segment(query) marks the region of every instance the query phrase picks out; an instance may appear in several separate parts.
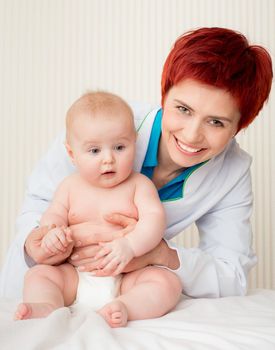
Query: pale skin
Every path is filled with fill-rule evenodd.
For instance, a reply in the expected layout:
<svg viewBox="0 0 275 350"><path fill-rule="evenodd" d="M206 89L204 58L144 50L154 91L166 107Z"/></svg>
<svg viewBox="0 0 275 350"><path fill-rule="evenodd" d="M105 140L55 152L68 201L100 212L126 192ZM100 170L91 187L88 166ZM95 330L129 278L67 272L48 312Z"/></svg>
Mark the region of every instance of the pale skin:
<svg viewBox="0 0 275 350"><path fill-rule="evenodd" d="M95 259L98 263L97 267L102 275L119 275L131 260L148 252L158 245L162 238L165 227L165 214L154 185L143 175L132 172L134 153L135 134L132 125L120 114L119 118L101 116L92 119L82 115L79 122L73 124L69 144L65 145L79 172L66 178L58 188L50 206L41 219L41 226L56 225L37 240L37 245L48 255L50 263L57 257L65 259L79 243L77 237L77 228L100 228L105 237L97 247ZM151 318L163 315L176 305L181 293L181 284L177 276L170 271L155 267L147 267L142 270L127 274L122 278L120 293L118 297L97 311L111 327L125 326L128 320ZM78 282L78 273L71 264L66 263L58 266L38 265L28 271L25 277L23 303L19 305L15 315L16 320L31 318L44 317L59 307L71 305L76 297ZM134 225L130 231L119 231L123 225L116 224L108 216L116 211L125 217L133 218ZM82 234L81 239L82 248L86 243ZM143 307L137 306L137 297Z"/></svg>
<svg viewBox="0 0 275 350"><path fill-rule="evenodd" d="M165 98L163 109L162 132L158 155L158 165L154 170L152 181L158 189L176 177L183 169L207 160L221 153L237 132L240 115L235 99L226 91L191 79L186 79L171 88ZM100 236L104 239L106 234L98 228L85 226L84 223L82 227L78 226L76 230L77 239L81 241L83 236L83 244L73 248L72 254L68 253L70 263L84 271L95 271L98 276L106 274L96 268L102 259L94 260L99 248L97 244ZM133 271L127 275L136 274L138 269L143 272L143 268L151 264L163 265L176 271L180 264L176 251L172 249L162 240L154 249L140 257L133 259L123 271ZM26 241L25 247L29 255L37 262L49 261L51 257L37 248L37 243L48 229L41 229L32 232ZM116 209L111 221L120 225L121 229L114 234L119 236L133 229L134 222L126 216L118 215ZM159 273L164 279L166 270L162 269ZM59 254L59 261L63 261L65 255Z"/></svg>
<svg viewBox="0 0 275 350"><path fill-rule="evenodd" d="M190 79L186 79L171 88L165 99L163 109L162 132L158 155L158 164L154 170L152 180L157 190L173 179L184 169L205 161L221 153L237 132L240 118L240 113L235 100L229 93L221 89ZM159 245L150 252L139 258L135 259L127 266L126 271L131 271L152 264L162 265L174 270L178 268L180 263L176 251L169 246L162 240ZM97 264L93 259L97 247L92 239L85 242L85 246L75 248L69 261L76 266L81 267L83 271L94 271ZM129 220L116 214L115 219L125 227ZM78 232L80 239L81 233L81 227ZM133 223L129 222L129 231ZM31 240L27 240L27 245L31 244ZM97 271L97 275L101 275L101 271ZM87 231L83 226L83 232Z"/></svg>

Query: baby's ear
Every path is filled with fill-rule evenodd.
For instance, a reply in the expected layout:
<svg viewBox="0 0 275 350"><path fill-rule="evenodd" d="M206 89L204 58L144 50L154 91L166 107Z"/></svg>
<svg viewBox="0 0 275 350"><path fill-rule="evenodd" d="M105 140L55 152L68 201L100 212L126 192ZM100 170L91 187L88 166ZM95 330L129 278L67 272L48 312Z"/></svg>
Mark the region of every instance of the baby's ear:
<svg viewBox="0 0 275 350"><path fill-rule="evenodd" d="M68 154L74 164L74 156L73 151L70 145L66 142L64 142L64 144Z"/></svg>

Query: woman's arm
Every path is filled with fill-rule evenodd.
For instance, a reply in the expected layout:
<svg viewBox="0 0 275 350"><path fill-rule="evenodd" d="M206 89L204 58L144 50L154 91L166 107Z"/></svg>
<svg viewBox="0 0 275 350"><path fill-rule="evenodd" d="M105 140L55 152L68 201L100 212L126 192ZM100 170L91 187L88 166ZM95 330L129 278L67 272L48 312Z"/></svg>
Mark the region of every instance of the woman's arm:
<svg viewBox="0 0 275 350"><path fill-rule="evenodd" d="M154 249L140 257L134 258L126 267L123 272L129 272L145 267L149 265L157 265L169 268L169 269L174 270L179 269L180 263L176 249L171 249L167 243L163 238L161 241Z"/></svg>
<svg viewBox="0 0 275 350"><path fill-rule="evenodd" d="M107 220L121 226L121 230L114 232L108 232L99 225L95 225L88 222L86 223L70 226L71 233L74 241L74 249L73 254L74 258L69 261L74 265L79 266L85 263L92 260L99 249L97 242L109 241L115 238L123 237L125 235L133 229L136 223L135 219L118 214L114 214L111 216L106 217ZM63 254L54 255L46 252L41 247L41 242L43 238L53 226L42 226L32 230L25 240L25 252L33 265L37 263L42 264L56 264L64 262L71 254L71 252L66 252Z"/></svg>
<svg viewBox="0 0 275 350"><path fill-rule="evenodd" d="M198 248L186 248L182 246L177 246L175 243L162 241L155 249L141 257L133 259L123 272L128 272L152 264L161 265L170 269L180 277L183 287L183 292L188 295L194 297L220 297L238 295L243 295L246 293L248 281L248 272L256 263L257 259L252 249L252 234L251 230L250 219L252 208L252 201L251 182L249 168L240 177L230 189L226 190L222 198L218 199L215 205L210 207L196 222L200 236L200 242ZM99 277L103 273L99 271L96 273Z"/></svg>
<svg viewBox="0 0 275 350"><path fill-rule="evenodd" d="M193 297L213 297L211 298L239 295L245 295L248 285L248 274L251 269L256 263L257 259L252 249L252 233L251 229L250 218L252 211L252 197L250 173L248 169L229 191L209 210L196 221L200 237L200 241L197 248L186 248L181 246L177 246L173 243L168 243L172 248L176 249L180 262L180 266L175 272L181 279L184 293Z"/></svg>
<svg viewBox="0 0 275 350"><path fill-rule="evenodd" d="M178 255L177 250L170 248L166 241L163 238L160 243L153 249L149 252L139 257L133 258L129 264L124 268L123 273L131 272L145 267L149 265L157 265L161 266L166 267L172 270L177 270L180 265L180 261ZM92 246L85 247L79 252L77 248L74 254L70 258L70 262L77 267L80 267L80 271L93 271L96 276L104 276L108 275L102 270L97 268L101 263L101 259L96 261L90 258L91 255L96 255L100 248L96 245Z"/></svg>
<svg viewBox="0 0 275 350"><path fill-rule="evenodd" d="M49 203L53 197L54 192L60 182L68 175L74 171L74 167L68 157L63 143L65 134L61 133L50 148L45 156L39 161L29 179L24 201L20 214L17 219L16 226L17 234L8 251L1 272L0 295L8 297L21 297L24 274L28 268L25 258L24 246L27 237L32 230L39 225L42 214L48 207Z"/></svg>
<svg viewBox="0 0 275 350"><path fill-rule="evenodd" d="M123 272L130 272L144 267L150 265L159 265L167 267L173 270L179 268L179 262L178 255L175 249L171 249L167 244L165 240L161 240L161 242L152 250L142 256L133 259L126 267ZM90 245L75 247L73 253L69 259L70 263L84 271L93 271L98 276L105 276L106 274L101 270L96 270L101 263L102 259L96 261L92 258L97 254L100 249L98 245L92 244L88 244ZM118 213L115 213L105 219L113 224L122 226L122 230L117 232L116 237L121 237L127 234L133 230L136 224L136 220ZM111 239L115 238L112 233Z"/></svg>
<svg viewBox="0 0 275 350"><path fill-rule="evenodd" d="M25 235L25 236L34 228L38 226L42 215L47 209L52 200L57 187L63 179L75 171L75 169L68 156L64 144L64 133L61 133L46 153L37 164L32 173L29 179L25 196L21 211L17 219L17 230L20 236Z"/></svg>

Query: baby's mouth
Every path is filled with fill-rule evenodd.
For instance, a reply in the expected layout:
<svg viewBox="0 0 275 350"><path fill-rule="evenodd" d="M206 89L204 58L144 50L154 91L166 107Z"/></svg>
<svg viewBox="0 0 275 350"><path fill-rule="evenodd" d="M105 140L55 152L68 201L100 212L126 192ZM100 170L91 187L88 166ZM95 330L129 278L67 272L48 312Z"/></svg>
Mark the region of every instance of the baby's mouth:
<svg viewBox="0 0 275 350"><path fill-rule="evenodd" d="M103 175L110 175L115 174L115 171L106 171L101 174Z"/></svg>

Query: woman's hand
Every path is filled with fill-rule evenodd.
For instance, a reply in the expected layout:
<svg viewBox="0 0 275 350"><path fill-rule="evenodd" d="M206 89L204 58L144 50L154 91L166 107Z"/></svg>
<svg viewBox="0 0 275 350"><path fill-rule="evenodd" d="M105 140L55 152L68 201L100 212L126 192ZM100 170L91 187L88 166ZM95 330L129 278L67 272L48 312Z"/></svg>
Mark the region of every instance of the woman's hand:
<svg viewBox="0 0 275 350"><path fill-rule="evenodd" d="M72 232L73 238L77 247L83 247L92 244L96 244L100 242L106 242L111 241L116 238L124 237L125 235L133 230L136 224L136 219L117 213L113 213L115 214L105 215L104 219L108 222L121 228L116 231L112 230L110 233L110 230L103 226L98 224L94 224L91 222L86 222L79 224L71 225L70 228Z"/></svg>
<svg viewBox="0 0 275 350"><path fill-rule="evenodd" d="M176 250L170 248L167 244L165 240L161 240L161 241L154 249L140 257L133 258L128 265L124 268L123 273L131 272L145 267L151 265L157 265L167 267L175 271L180 265L177 252ZM100 269L95 271L94 270L94 275L100 277L104 276L109 275ZM100 262L99 265L94 266L100 266Z"/></svg>
<svg viewBox="0 0 275 350"><path fill-rule="evenodd" d="M29 234L25 242L25 250L28 256L33 259L36 263L41 264L55 265L64 262L71 254L73 247L74 243L72 242L67 246L66 251L58 254L51 253L46 251L41 247L41 243L44 237L49 231L55 227L54 225L50 226L44 226L33 229Z"/></svg>
<svg viewBox="0 0 275 350"><path fill-rule="evenodd" d="M143 256L132 259L130 263L126 267L123 272L130 272L138 269L143 268L149 265L157 265L167 267L175 271L180 265L177 252L175 249L171 249L167 244L165 240L162 239L160 243L152 250L144 255Z"/></svg>
<svg viewBox="0 0 275 350"><path fill-rule="evenodd" d="M94 258L101 248L98 244L100 242L107 242L117 238L123 237L134 229L137 221L133 218L121 214L115 213L104 217L106 221L114 225L122 227L118 231L110 232L106 232L106 228L101 228L101 226L89 223L85 223L71 226L73 237L76 242L73 253L69 259L70 263L81 271L87 271L89 272L97 270L102 262L103 258L96 260Z"/></svg>

